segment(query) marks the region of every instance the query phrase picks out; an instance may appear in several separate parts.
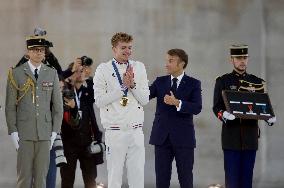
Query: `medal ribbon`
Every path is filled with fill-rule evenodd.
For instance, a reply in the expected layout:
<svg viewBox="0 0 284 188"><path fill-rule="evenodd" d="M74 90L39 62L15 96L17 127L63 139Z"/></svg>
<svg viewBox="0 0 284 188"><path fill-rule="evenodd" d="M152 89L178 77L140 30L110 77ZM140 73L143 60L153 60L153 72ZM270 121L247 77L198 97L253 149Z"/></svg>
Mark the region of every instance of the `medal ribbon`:
<svg viewBox="0 0 284 188"><path fill-rule="evenodd" d="M113 59L112 63L114 70L116 74L118 80L121 87L123 87L123 83L117 67L114 60ZM127 97L128 89L128 88L124 90L123 89L124 94L123 97ZM129 61L127 64L127 69L129 66Z"/></svg>
<svg viewBox="0 0 284 188"><path fill-rule="evenodd" d="M74 86L75 100L79 111L80 109L80 100L82 93L82 91L81 91L77 94L76 88Z"/></svg>
<svg viewBox="0 0 284 188"><path fill-rule="evenodd" d="M82 93L82 91L81 91L77 94L76 88L74 86L75 99L76 105L77 103L78 111L80 118L82 118L82 111L80 109L80 100Z"/></svg>

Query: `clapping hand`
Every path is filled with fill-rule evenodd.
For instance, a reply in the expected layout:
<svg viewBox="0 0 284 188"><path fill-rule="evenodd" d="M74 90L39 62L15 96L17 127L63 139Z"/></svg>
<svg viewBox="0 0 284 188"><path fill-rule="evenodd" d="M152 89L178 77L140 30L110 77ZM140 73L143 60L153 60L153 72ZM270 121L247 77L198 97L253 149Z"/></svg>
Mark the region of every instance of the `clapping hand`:
<svg viewBox="0 0 284 188"><path fill-rule="evenodd" d="M125 73L123 75L123 85L129 89L134 87L134 76L133 67L130 65L127 69Z"/></svg>
<svg viewBox="0 0 284 188"><path fill-rule="evenodd" d="M164 102L169 105L173 105L177 107L178 107L180 102L178 101L180 100L176 99L172 91L170 91L170 95L166 94L164 97Z"/></svg>

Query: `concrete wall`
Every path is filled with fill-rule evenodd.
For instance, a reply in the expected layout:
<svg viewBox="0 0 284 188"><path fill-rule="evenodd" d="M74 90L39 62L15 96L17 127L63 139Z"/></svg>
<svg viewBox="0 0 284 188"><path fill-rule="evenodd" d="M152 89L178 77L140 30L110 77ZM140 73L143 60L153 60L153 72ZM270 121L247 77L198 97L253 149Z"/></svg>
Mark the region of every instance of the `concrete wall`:
<svg viewBox="0 0 284 188"><path fill-rule="evenodd" d="M87 55L95 59L95 67L101 62L106 61L112 57L110 39L115 32L124 31L134 35L134 53L133 58L144 62L147 70L150 83L154 80L156 76L165 74L164 67L165 52L169 49L177 47L185 49L188 53L190 58L190 63L186 71L190 75L202 80L203 100L203 112L195 118L196 126L197 147L195 154L194 180L196 187L205 187L211 183L224 183L223 160L220 139L221 126L219 121L214 117L211 109L214 83L216 77L232 70L231 66L228 62L228 48L233 42L249 44L250 57L248 71L266 79L270 96L277 116L278 123L273 127L268 127L263 123L261 127L260 148L258 152L254 180L254 187L263 188L271 187L279 188L284 186L283 174L284 168L283 135L283 107L282 94L284 90L282 83L284 79L283 72L284 23L283 2L278 0L214 0L210 1L186 0L125 0L115 1L93 0L63 0L59 1L53 0L13 0L0 2L0 60L1 66L0 77L0 105L4 106L7 70L16 63L25 51L25 36L30 35L36 25L47 29L49 38L55 46L52 50L64 68L78 56ZM7 132L4 114L4 107L0 112L0 188L14 187L16 176L16 153ZM145 181L146 187L154 187L155 180L153 146L148 145L155 107L155 100L145 107L145 138L146 152ZM106 182L106 165L101 165L98 170L98 181ZM177 173L173 167L172 187L178 187ZM77 172L76 186L82 187L81 173ZM58 184L61 179L58 175Z"/></svg>

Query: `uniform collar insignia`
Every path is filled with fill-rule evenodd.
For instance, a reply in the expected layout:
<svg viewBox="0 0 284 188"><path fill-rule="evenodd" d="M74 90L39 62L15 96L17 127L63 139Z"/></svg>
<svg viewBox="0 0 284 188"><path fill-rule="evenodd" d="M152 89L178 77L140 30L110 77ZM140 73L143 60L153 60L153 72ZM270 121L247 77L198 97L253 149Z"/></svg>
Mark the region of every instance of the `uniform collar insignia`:
<svg viewBox="0 0 284 188"><path fill-rule="evenodd" d="M245 72L242 74L241 74L236 71L234 69L232 73L237 76L240 77L238 76L244 77L248 74Z"/></svg>

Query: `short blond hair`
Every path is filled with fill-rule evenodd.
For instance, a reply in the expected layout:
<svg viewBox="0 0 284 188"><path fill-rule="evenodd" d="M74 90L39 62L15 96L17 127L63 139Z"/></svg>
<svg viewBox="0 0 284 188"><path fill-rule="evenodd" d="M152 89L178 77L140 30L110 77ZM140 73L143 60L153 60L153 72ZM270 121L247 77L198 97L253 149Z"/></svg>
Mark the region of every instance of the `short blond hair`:
<svg viewBox="0 0 284 188"><path fill-rule="evenodd" d="M119 41L120 42L124 42L128 43L133 41L133 37L130 35L126 33L122 32L119 32L114 35L113 36L111 39L111 41L112 47L116 47Z"/></svg>

